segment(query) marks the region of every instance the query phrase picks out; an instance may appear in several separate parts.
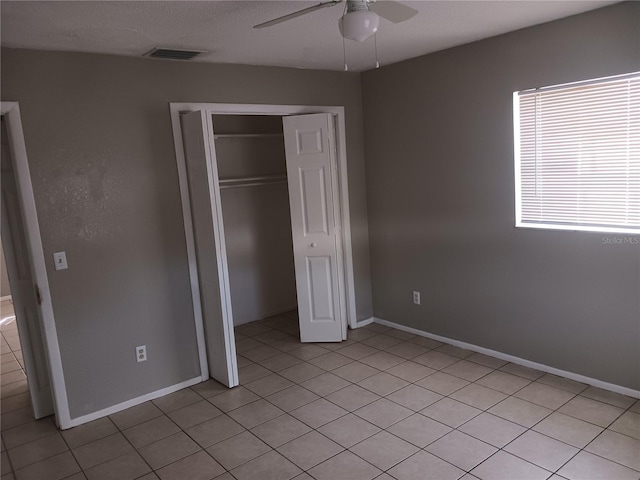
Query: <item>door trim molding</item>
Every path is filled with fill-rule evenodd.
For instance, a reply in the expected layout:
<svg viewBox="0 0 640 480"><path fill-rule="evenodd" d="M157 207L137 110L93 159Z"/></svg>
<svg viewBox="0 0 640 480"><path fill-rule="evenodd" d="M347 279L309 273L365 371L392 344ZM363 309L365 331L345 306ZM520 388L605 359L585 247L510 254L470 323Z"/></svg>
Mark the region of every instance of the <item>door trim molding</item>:
<svg viewBox="0 0 640 480"><path fill-rule="evenodd" d="M33 191L19 106L18 102L1 102L0 113L5 118L19 192L23 216L25 233L31 257L33 276L40 290L41 299L41 313L45 351L45 355L48 364L52 397L57 424L63 429L71 427L68 399L55 320L54 316L45 260Z"/></svg>
<svg viewBox="0 0 640 480"><path fill-rule="evenodd" d="M202 376L203 380L209 379L202 313L200 304L199 287L192 222L180 119L180 113L202 110L206 113L209 124L212 115L274 115L283 116L320 113L333 114L336 122L336 142L339 182L336 192L340 206L342 249L342 274L344 278L346 304L344 308L346 315L346 324L353 329L358 327L355 298L355 290L349 202L345 115L344 106L277 105L267 104L198 103L171 102L170 111L183 211L183 217L196 330ZM225 254L225 271L219 271L219 276L225 284L221 293L224 300L225 292L229 292L227 263ZM221 217L221 209L219 205L213 215ZM220 247L216 245L219 255ZM219 192L217 184L215 188ZM230 296L228 300L230 306Z"/></svg>

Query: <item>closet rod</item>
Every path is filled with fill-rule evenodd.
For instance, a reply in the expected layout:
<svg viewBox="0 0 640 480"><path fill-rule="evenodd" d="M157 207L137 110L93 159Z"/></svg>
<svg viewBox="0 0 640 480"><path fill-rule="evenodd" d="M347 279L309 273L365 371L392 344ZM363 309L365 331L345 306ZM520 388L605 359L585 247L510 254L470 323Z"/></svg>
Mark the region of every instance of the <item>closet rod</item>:
<svg viewBox="0 0 640 480"><path fill-rule="evenodd" d="M272 184L283 183L287 183L287 176L284 174L280 175L268 175L249 177L243 177L220 179L219 182L220 189L233 188L252 186L256 186Z"/></svg>

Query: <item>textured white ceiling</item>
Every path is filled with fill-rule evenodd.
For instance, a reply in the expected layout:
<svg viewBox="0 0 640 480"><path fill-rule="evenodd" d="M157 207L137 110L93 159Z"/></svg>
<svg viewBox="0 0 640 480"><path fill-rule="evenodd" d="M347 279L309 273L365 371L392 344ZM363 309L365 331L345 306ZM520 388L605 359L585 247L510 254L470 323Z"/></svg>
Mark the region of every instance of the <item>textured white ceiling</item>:
<svg viewBox="0 0 640 480"><path fill-rule="evenodd" d="M343 43L338 28L338 20L343 13L343 5L327 8L273 27L253 30L254 25L317 3L313 1L134 1L9 1L1 0L1 45L10 47L105 53L138 57L156 46L205 50L209 51L194 61L280 66L334 70L343 70ZM421 12L406 23L394 24L382 19L377 38L379 61L384 65L612 4L613 0L497 1L410 1L404 2ZM346 40L346 52L349 69L361 71L374 68L375 56L373 38L361 43Z"/></svg>

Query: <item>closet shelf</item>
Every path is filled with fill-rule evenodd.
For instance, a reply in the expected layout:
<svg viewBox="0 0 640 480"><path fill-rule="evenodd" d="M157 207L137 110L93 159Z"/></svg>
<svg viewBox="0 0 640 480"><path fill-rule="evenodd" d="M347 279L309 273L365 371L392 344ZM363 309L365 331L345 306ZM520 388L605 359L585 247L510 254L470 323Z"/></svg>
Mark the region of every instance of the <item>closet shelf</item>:
<svg viewBox="0 0 640 480"><path fill-rule="evenodd" d="M245 177L223 178L219 179L219 185L220 189L235 188L266 185L281 183L287 183L287 178L286 174L279 174L277 175L268 175Z"/></svg>
<svg viewBox="0 0 640 480"><path fill-rule="evenodd" d="M232 134L230 133L228 134L214 134L214 139L235 138L273 138L278 137L283 138L283 133L236 133Z"/></svg>

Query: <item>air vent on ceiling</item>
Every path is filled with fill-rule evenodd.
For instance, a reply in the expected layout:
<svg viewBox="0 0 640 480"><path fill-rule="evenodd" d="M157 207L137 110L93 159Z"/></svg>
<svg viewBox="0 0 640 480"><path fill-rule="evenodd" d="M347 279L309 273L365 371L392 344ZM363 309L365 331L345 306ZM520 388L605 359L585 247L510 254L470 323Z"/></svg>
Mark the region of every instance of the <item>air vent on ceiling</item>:
<svg viewBox="0 0 640 480"><path fill-rule="evenodd" d="M192 50L161 48L157 47L146 53L144 56L155 58L168 59L184 60L188 60L192 59L202 53L206 51Z"/></svg>

